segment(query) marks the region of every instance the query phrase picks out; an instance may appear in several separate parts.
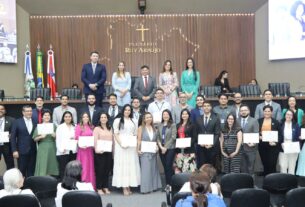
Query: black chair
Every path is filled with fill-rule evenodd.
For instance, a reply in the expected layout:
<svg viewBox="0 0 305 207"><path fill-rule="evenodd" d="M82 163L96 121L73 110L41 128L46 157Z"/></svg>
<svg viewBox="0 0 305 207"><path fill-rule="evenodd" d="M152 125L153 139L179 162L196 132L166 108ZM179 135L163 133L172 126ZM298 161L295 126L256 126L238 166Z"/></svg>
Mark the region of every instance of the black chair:
<svg viewBox="0 0 305 207"><path fill-rule="evenodd" d="M93 191L72 191L65 194L64 195L62 199L62 207L102 207L102 203L101 196L97 193Z"/></svg>
<svg viewBox="0 0 305 207"><path fill-rule="evenodd" d="M105 85L104 87L105 91L104 94L104 98L108 98L109 95L113 93L114 93L114 89L113 89L112 85Z"/></svg>
<svg viewBox="0 0 305 207"><path fill-rule="evenodd" d="M187 196L191 196L193 194L190 192L179 192L175 194L172 198L171 203L171 207L175 207L177 202L181 199L185 199Z"/></svg>
<svg viewBox="0 0 305 207"><path fill-rule="evenodd" d="M70 100L80 100L82 97L81 89L75 88L66 88L62 89L62 95L66 95L68 96Z"/></svg>
<svg viewBox="0 0 305 207"><path fill-rule="evenodd" d="M261 95L261 91L259 86L257 85L240 85L240 91L243 97L244 96L246 97L251 96L259 96Z"/></svg>
<svg viewBox="0 0 305 207"><path fill-rule="evenodd" d="M2 102L5 97L5 93L4 90L0 90L0 99Z"/></svg>
<svg viewBox="0 0 305 207"><path fill-rule="evenodd" d="M262 188L266 190L270 193L270 204L275 207L284 205L285 203L285 197L286 193L290 190L298 187L298 181L296 177L296 176L290 174L280 173L273 173L266 176L263 181L263 186Z"/></svg>
<svg viewBox="0 0 305 207"><path fill-rule="evenodd" d="M55 199L57 191L57 187L58 181L54 177L48 176L31 176L26 179L24 183L24 188L28 188L31 189L38 199L42 207L55 207Z"/></svg>
<svg viewBox="0 0 305 207"><path fill-rule="evenodd" d="M222 193L225 198L230 198L233 192L233 191L245 188L252 188L254 187L254 183L253 178L251 175L244 173L231 173L223 176L221 178L220 184Z"/></svg>
<svg viewBox="0 0 305 207"><path fill-rule="evenodd" d="M293 189L288 192L287 191L286 198L286 207L304 207L305 205L305 188L303 187L299 188Z"/></svg>
<svg viewBox="0 0 305 207"><path fill-rule="evenodd" d="M0 190L4 189L4 185L2 177L0 179Z"/></svg>
<svg viewBox="0 0 305 207"><path fill-rule="evenodd" d="M250 189L242 189L234 191L231 197L230 207L269 207L269 203L270 197L268 192L264 190L260 189L248 188Z"/></svg>
<svg viewBox="0 0 305 207"><path fill-rule="evenodd" d="M133 99L134 95L134 89L133 91L134 87L135 81L138 77L139 76L131 76L131 96Z"/></svg>
<svg viewBox="0 0 305 207"><path fill-rule="evenodd" d="M42 96L44 99L45 100L50 100L50 88L34 88L30 90L30 100L35 100L38 96Z"/></svg>
<svg viewBox="0 0 305 207"><path fill-rule="evenodd" d="M274 96L290 96L290 83L270 83L269 82L268 87L272 92Z"/></svg>
<svg viewBox="0 0 305 207"><path fill-rule="evenodd" d="M221 87L219 86L203 86L202 91L199 93L202 94L206 97L217 97L221 92Z"/></svg>
<svg viewBox="0 0 305 207"><path fill-rule="evenodd" d="M189 173L180 173L172 176L171 183L171 190L166 190L166 194L167 202L168 205L171 205L173 199L175 194L178 193L184 184L189 181L191 174Z"/></svg>
<svg viewBox="0 0 305 207"><path fill-rule="evenodd" d="M18 194L20 195L13 195L5 196L0 199L0 207L40 207L39 202L37 199L34 195L22 194Z"/></svg>

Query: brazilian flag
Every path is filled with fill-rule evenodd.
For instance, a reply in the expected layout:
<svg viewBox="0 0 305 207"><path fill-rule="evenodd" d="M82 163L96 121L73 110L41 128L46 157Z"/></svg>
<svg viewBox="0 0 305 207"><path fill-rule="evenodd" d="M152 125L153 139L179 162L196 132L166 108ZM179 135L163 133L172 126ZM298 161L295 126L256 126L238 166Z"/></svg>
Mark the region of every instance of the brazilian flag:
<svg viewBox="0 0 305 207"><path fill-rule="evenodd" d="M40 46L38 45L36 53L36 64L37 80L37 88L44 88L43 73L43 54L41 50L40 51Z"/></svg>

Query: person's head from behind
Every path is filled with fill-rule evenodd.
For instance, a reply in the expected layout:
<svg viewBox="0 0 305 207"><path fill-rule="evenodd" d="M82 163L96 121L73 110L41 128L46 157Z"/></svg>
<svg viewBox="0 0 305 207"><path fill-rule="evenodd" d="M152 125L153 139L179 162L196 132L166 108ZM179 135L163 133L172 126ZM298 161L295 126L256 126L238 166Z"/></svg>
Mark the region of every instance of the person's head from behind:
<svg viewBox="0 0 305 207"><path fill-rule="evenodd" d="M193 202L193 207L207 207L208 205L207 197L206 194L209 190L210 182L210 178L206 174L199 171L194 171L196 172L193 172L190 178L190 186L192 193L193 199L194 197L195 202Z"/></svg>
<svg viewBox="0 0 305 207"><path fill-rule="evenodd" d="M80 182L81 181L82 169L81 163L77 160L73 160L75 161L70 161L66 166L63 179L62 182L62 187L69 190L73 190L77 189L76 184L76 182Z"/></svg>
<svg viewBox="0 0 305 207"><path fill-rule="evenodd" d="M13 168L6 171L3 176L4 188L7 192L12 192L17 189L19 189L24 186L23 185L24 179L22 173L17 168Z"/></svg>
<svg viewBox="0 0 305 207"><path fill-rule="evenodd" d="M216 170L211 164L205 164L201 166L199 170L201 171L199 172L203 172L206 173L209 177L211 182L216 182L217 171Z"/></svg>

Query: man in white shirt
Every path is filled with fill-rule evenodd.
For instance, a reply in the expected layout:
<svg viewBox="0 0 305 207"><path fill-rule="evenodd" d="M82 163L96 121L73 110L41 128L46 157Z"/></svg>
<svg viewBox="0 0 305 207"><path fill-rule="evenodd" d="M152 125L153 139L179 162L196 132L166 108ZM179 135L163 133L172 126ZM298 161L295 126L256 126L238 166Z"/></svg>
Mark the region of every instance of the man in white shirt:
<svg viewBox="0 0 305 207"><path fill-rule="evenodd" d="M155 95L156 97L155 101L149 104L148 109L147 111L151 113L153 115L153 119L155 124L160 123L162 119L162 112L166 109L171 110L171 108L170 104L166 101L165 102L164 96L164 92L162 88L158 88L156 91Z"/></svg>
<svg viewBox="0 0 305 207"><path fill-rule="evenodd" d="M180 92L179 95L179 104L173 107L172 112L173 121L177 124L180 122L180 117L182 109L186 109L185 108L189 110L190 112L192 108L192 107L187 104L187 97L185 93L184 92Z"/></svg>
<svg viewBox="0 0 305 207"><path fill-rule="evenodd" d="M72 113L73 119L73 121L76 125L77 121L77 113L75 108L68 105L69 97L66 95L62 95L61 98L61 105L55 108L54 107L53 114L53 122L56 126L60 125L62 118L64 112L66 111L70 111Z"/></svg>
<svg viewBox="0 0 305 207"><path fill-rule="evenodd" d="M136 97L134 97L131 104L132 104L133 112L133 119L132 119L137 126L140 125L141 125L143 112L142 112L141 108L140 99Z"/></svg>

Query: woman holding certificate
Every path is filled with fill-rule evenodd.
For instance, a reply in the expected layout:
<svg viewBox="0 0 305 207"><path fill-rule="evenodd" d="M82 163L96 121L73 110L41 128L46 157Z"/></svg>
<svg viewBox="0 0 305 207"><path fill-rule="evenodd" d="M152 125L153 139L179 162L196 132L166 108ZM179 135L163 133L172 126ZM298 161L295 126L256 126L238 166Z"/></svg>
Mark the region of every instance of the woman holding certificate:
<svg viewBox="0 0 305 207"><path fill-rule="evenodd" d="M137 187L140 183L140 173L139 158L137 152L137 140L136 136L137 132L137 128L136 124L132 121L132 117L133 113L132 108L129 104L126 104L119 115L119 117L114 120L113 127L115 142L114 163L113 174L112 185L119 188L122 187L123 189L123 194L127 196L132 194L130 187Z"/></svg>
<svg viewBox="0 0 305 207"><path fill-rule="evenodd" d="M177 126L177 137L180 139L187 138L191 138L191 146L186 148L181 149L179 148L176 149L176 157L174 165L175 169L175 173L188 172L192 172L196 169L195 150L196 135L194 132L194 126L191 122L191 115L188 109L183 109L180 114L180 122Z"/></svg>
<svg viewBox="0 0 305 207"><path fill-rule="evenodd" d="M151 113L145 112L143 116L142 123L138 130L138 152L140 157L141 171L141 180L140 193L149 193L158 189L162 187L160 175L157 162L157 155L158 147L156 142L157 140L156 136L156 132L153 125L153 118Z"/></svg>
<svg viewBox="0 0 305 207"><path fill-rule="evenodd" d="M83 170L82 173L82 181L91 183L95 190L95 186L96 179L95 181L94 161L93 150L94 142L92 145L91 140L93 141L93 130L92 132L93 127L91 123L89 113L85 112L81 115L81 119L80 122L75 128L75 139L78 140L78 146L77 159L81 162Z"/></svg>
<svg viewBox="0 0 305 207"><path fill-rule="evenodd" d="M112 166L112 145L113 135L110 124L109 125L108 119L109 121L109 116L107 113L103 112L100 114L100 118L97 128L96 126L93 132L95 143L95 153L94 158L95 164L96 182L96 186L99 194L103 195L104 194L110 194L108 187L109 174L111 170Z"/></svg>
<svg viewBox="0 0 305 207"><path fill-rule="evenodd" d="M76 155L77 145L75 138L75 128L73 120L73 116L71 112L69 111L65 111L67 112L64 112L62 117L61 124L57 127L56 132L56 147L57 151L56 152L57 158L59 165L59 170L60 180L64 179L63 178L65 168L67 164L71 161L76 159Z"/></svg>
<svg viewBox="0 0 305 207"><path fill-rule="evenodd" d="M262 162L264 169L264 173L263 171L264 176L276 172L276 166L278 158L278 156L280 148L278 141L266 141L271 138L276 140L279 136L275 134L267 137L265 132L272 131L275 133L279 133L280 127L279 123L276 119L272 118L272 115L273 107L269 105L264 105L263 110L264 117L260 119L258 119L260 131L260 135L259 152ZM264 133L265 137L263 135Z"/></svg>
<svg viewBox="0 0 305 207"><path fill-rule="evenodd" d="M175 157L175 146L177 133L177 129L175 124L173 121L172 116L170 110L167 109L162 112L162 118L161 122L158 126L157 133L157 141L159 148L159 153L162 164L164 168L166 184L167 184L166 189L170 187L171 183L171 177L173 176L174 172L173 168L173 164Z"/></svg>
<svg viewBox="0 0 305 207"><path fill-rule="evenodd" d="M288 109L292 110L293 112L293 116L294 120L299 124L300 127L302 124L302 119L304 115L304 111L300 108L297 106L296 102L296 98L294 96L290 96L289 98L288 96L287 103L288 107L283 109L282 116L283 114L283 119L285 119L285 115Z"/></svg>
<svg viewBox="0 0 305 207"><path fill-rule="evenodd" d="M281 133L279 134L283 135L279 137L279 142L282 146L279 155L279 160L280 172L283 173L295 174L296 161L297 161L298 156L298 152L290 153L286 151L291 149L284 149L288 146L286 145L290 145L296 150L300 149L299 141L300 133L300 128L298 124L294 119L294 112L290 109L288 109L285 114L285 118L281 126ZM295 144L297 145L293 146L290 144Z"/></svg>
<svg viewBox="0 0 305 207"><path fill-rule="evenodd" d="M34 132L33 137L34 141L38 143L36 163L35 170L35 176L41 176L50 175L57 176L59 173L58 168L58 164L56 159L56 155L55 132L56 128L55 126L51 121L51 112L48 110L44 110L42 114L42 124L38 124L37 127Z"/></svg>

